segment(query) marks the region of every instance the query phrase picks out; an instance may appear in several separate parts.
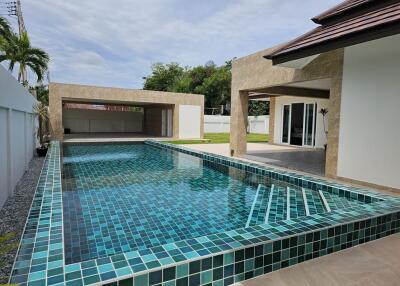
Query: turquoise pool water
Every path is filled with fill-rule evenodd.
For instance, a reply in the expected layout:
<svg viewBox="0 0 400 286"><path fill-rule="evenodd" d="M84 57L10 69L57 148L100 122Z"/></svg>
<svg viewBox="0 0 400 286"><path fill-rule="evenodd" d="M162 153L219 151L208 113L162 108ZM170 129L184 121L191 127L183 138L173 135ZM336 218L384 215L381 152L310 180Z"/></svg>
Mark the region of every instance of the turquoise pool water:
<svg viewBox="0 0 400 286"><path fill-rule="evenodd" d="M269 223L359 205L360 201L326 193L322 197L319 192L280 183L255 174L209 161L183 153L159 148L144 144L82 145L67 145L63 146L63 205L65 260L67 264L103 257L134 250L138 250L145 254L147 248L259 224Z"/></svg>
<svg viewBox="0 0 400 286"><path fill-rule="evenodd" d="M42 169L9 282L23 286L104 285L127 286L178 285L229 285L396 233L400 231L400 215L399 198L293 172L241 161L237 159L199 152L180 146L154 141L145 141L146 145L82 146L65 146L65 164L63 169L62 142L52 141ZM204 223L219 225L214 221L222 221L221 229L229 229L232 216L242 217L236 221L240 227L231 230L213 233L216 229L196 227L198 223L191 214L201 211L204 193L217 191L216 197L224 197L221 193L237 185L244 187L242 194L229 193L228 198L216 213L202 211L208 218ZM224 180L217 188L207 174L214 172ZM185 200L180 183L192 194L185 205L180 202ZM200 236L182 230L192 228L211 234ZM165 239L167 233L175 242L159 245L157 241ZM192 191L199 181L205 181L205 188L198 188L199 195ZM175 215L176 221L162 216L158 221L159 213ZM174 178L188 167L184 178ZM171 214L167 202L177 211ZM246 213L239 216L236 209L242 209ZM166 181L168 188L157 187ZM180 203L184 211L173 207ZM188 214L189 218L181 219L181 214ZM221 202L213 200L209 205L217 204ZM194 225L185 225L187 221L193 221ZM181 240L185 233L189 239ZM159 209L151 210L155 204ZM233 210L228 216L227 209Z"/></svg>

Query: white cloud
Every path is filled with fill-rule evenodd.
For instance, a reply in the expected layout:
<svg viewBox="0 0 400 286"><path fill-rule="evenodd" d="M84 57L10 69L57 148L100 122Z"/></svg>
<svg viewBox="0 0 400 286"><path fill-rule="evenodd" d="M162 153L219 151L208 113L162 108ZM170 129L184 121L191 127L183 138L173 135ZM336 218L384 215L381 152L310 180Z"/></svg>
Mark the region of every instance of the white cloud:
<svg viewBox="0 0 400 286"><path fill-rule="evenodd" d="M184 65L204 64L207 60L212 60L219 64L236 56L242 56L277 44L292 38L313 26L309 18L341 0L306 0L302 1L292 0L281 1L275 0L206 0L198 1L176 0L148 0L144 1L130 0L67 0L30 0L23 2L23 9L26 25L34 44L47 50L51 57L51 76L53 81L82 83L140 88L142 84L142 77L148 74L152 63L176 61Z"/></svg>

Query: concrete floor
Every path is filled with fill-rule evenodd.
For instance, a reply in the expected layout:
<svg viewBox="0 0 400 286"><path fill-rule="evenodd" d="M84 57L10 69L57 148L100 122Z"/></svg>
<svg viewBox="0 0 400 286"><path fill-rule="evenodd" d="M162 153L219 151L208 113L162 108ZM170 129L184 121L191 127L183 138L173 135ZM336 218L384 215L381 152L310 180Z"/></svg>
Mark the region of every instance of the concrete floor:
<svg viewBox="0 0 400 286"><path fill-rule="evenodd" d="M325 172L325 151L323 150L307 149L289 146L278 145L274 145L266 143L247 143L247 155L242 156L242 158L252 161L300 171L303 172L321 176L324 176ZM223 143L221 144L201 144L183 145L195 150L208 152L221 155L230 156L230 149L228 143Z"/></svg>
<svg viewBox="0 0 400 286"><path fill-rule="evenodd" d="M99 142L128 142L143 141L148 139L163 140L169 140L172 138L164 137L156 137L141 133L74 133L72 134L65 134L63 141L68 143L77 142L88 142L92 143Z"/></svg>
<svg viewBox="0 0 400 286"><path fill-rule="evenodd" d="M234 284L236 286L265 286L269 285L280 286L365 286L400 286L400 234L396 234L387 237L322 257L302 263L242 282Z"/></svg>
<svg viewBox="0 0 400 286"><path fill-rule="evenodd" d="M296 170L321 176L324 176L325 172L325 151L319 149L317 150L306 150L284 151L280 152L268 151L262 152L258 151L252 152L253 151L248 151L244 158L259 162Z"/></svg>
<svg viewBox="0 0 400 286"><path fill-rule="evenodd" d="M182 146L194 149L194 150L203 151L220 155L230 156L230 148L229 143L220 143L218 144L185 144L180 146ZM247 146L248 152L255 153L271 152L275 152L294 151L299 150L299 148L289 146L285 146L275 145L264 143L248 143Z"/></svg>

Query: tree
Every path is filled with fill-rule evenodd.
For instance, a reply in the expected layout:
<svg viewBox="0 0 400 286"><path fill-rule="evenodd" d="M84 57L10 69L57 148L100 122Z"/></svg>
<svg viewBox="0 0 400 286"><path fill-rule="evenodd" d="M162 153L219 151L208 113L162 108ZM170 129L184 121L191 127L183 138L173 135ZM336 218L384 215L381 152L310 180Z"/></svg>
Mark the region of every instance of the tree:
<svg viewBox="0 0 400 286"><path fill-rule="evenodd" d="M269 101L257 101L251 100L249 101L248 114L251 116L257 116L269 114Z"/></svg>
<svg viewBox="0 0 400 286"><path fill-rule="evenodd" d="M0 18L0 38L4 38L3 39L9 36L12 32L12 31L11 27L9 23L5 18L1 17Z"/></svg>
<svg viewBox="0 0 400 286"><path fill-rule="evenodd" d="M42 147L44 147L45 139L44 141L45 129L46 129L45 126L47 122L48 118L48 110L47 106L40 102L33 106L34 113L38 116L38 129L37 136L39 140L41 148Z"/></svg>
<svg viewBox="0 0 400 286"><path fill-rule="evenodd" d="M181 67L178 63L171 63L167 64L157 63L152 66L152 74L149 76L144 78L145 80L143 89L148 90L167 91L171 91L172 86L181 78L184 74L185 69Z"/></svg>
<svg viewBox="0 0 400 286"><path fill-rule="evenodd" d="M21 36L17 35L16 33L12 32L8 37L4 37L1 44L1 48L3 52L0 56L0 62L9 61L9 70L13 71L16 63L19 64L18 77L18 81L22 82L25 86L28 83L27 78L27 74L26 72L28 67L35 73L39 82L42 80L48 68L49 57L47 53L41 49L32 47L27 33L22 33Z"/></svg>
<svg viewBox="0 0 400 286"><path fill-rule="evenodd" d="M203 80L202 84L196 87L195 93L204 94L205 96L205 106L211 108L216 108L223 104L230 102L231 84L231 71L224 67L220 67L215 69L211 74Z"/></svg>
<svg viewBox="0 0 400 286"><path fill-rule="evenodd" d="M49 93L48 86L43 84L38 84L40 85L33 86L29 88L30 90L35 92L36 94L37 100L44 104L44 105L48 106L49 100Z"/></svg>
<svg viewBox="0 0 400 286"><path fill-rule="evenodd" d="M231 86L232 74L231 76L232 60L225 62L224 66L217 66L214 62L209 61L204 65L183 68L178 63L163 64L159 63L152 66L152 74L145 78L144 89L153 90L200 94L205 95L205 108L218 108L222 105L230 103ZM268 102L259 102L249 101L249 115L259 115L268 114Z"/></svg>

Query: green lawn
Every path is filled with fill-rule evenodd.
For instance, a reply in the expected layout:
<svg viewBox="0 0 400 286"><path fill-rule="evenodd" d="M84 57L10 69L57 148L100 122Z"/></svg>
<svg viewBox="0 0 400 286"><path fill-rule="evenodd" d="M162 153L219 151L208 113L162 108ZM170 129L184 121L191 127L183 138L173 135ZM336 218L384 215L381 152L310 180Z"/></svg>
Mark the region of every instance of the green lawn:
<svg viewBox="0 0 400 286"><path fill-rule="evenodd" d="M225 143L229 143L229 139L230 135L229 133L205 133L204 136L204 140L178 140L168 141L169 143L178 144L206 144ZM264 134L259 134L253 133L251 134L247 134L247 142L268 142L268 135Z"/></svg>

